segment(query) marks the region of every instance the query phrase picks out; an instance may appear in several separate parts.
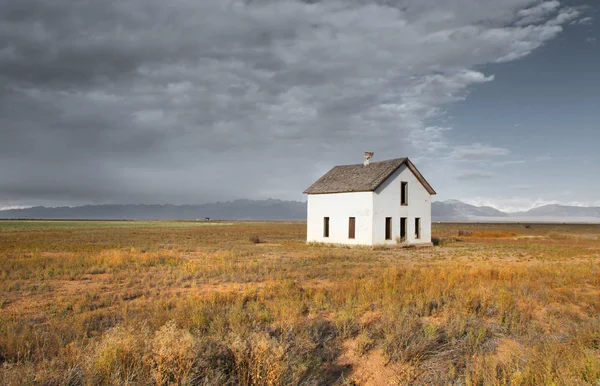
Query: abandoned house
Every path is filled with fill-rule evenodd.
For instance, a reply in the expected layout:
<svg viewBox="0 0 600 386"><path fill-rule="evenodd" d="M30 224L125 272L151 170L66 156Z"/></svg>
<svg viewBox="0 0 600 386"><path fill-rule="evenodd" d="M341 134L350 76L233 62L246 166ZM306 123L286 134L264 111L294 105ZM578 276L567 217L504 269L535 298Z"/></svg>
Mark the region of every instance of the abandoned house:
<svg viewBox="0 0 600 386"><path fill-rule="evenodd" d="M363 164L336 166L303 192L308 195L307 222L307 241L329 243L372 246L384 244L431 245L431 196L437 193L434 190L408 158L401 158L371 163L373 152L366 152Z"/></svg>

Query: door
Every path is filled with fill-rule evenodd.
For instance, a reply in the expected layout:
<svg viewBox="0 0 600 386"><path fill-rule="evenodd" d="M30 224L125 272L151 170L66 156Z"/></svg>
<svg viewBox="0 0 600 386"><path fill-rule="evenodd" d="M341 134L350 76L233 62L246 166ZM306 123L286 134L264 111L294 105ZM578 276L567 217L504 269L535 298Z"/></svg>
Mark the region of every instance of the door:
<svg viewBox="0 0 600 386"><path fill-rule="evenodd" d="M406 241L407 223L407 219L406 217L402 217L400 223L400 237L402 242Z"/></svg>
<svg viewBox="0 0 600 386"><path fill-rule="evenodd" d="M420 239L421 237L421 220L420 218L416 218L415 221L415 237L416 239Z"/></svg>
<svg viewBox="0 0 600 386"><path fill-rule="evenodd" d="M349 239L355 239L355 217L350 217L349 220L349 228L348 235Z"/></svg>

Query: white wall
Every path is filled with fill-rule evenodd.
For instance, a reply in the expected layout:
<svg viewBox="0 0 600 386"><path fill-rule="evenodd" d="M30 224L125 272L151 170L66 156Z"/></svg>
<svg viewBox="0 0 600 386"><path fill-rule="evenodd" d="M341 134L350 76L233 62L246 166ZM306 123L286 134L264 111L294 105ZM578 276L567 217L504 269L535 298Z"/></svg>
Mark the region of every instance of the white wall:
<svg viewBox="0 0 600 386"><path fill-rule="evenodd" d="M372 245L373 201L373 192L355 192L353 193L319 194L312 194L308 195L307 222L307 242L318 242L360 245ZM355 239L348 239L349 217L355 217ZM324 217L330 217L329 234L328 238L323 238L323 221Z"/></svg>
<svg viewBox="0 0 600 386"><path fill-rule="evenodd" d="M407 244L426 244L431 242L431 196L406 165L403 165L374 192L373 233L373 244L396 244L396 238L400 236L400 217L407 217ZM401 206L401 181L408 181L408 206ZM385 217L392 217L392 240L385 240ZM421 218L421 239L415 239L415 218Z"/></svg>

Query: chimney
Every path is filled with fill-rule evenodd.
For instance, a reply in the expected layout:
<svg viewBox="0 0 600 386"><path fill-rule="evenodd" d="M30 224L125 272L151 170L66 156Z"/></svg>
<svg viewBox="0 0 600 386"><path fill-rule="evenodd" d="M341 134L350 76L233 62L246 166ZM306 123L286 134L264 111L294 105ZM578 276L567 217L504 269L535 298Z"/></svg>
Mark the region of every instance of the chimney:
<svg viewBox="0 0 600 386"><path fill-rule="evenodd" d="M365 166L369 165L372 158L374 154L374 152L365 152L364 155L364 166Z"/></svg>

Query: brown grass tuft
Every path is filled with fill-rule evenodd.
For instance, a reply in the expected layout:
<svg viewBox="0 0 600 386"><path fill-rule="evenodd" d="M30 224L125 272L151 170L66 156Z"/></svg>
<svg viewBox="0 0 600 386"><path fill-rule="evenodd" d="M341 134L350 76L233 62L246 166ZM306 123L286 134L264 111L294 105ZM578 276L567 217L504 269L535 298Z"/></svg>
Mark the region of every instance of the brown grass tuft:
<svg viewBox="0 0 600 386"><path fill-rule="evenodd" d="M195 359L197 355L198 347L197 340L187 331L176 327L175 321L170 321L156 332L152 340L152 352L149 362L152 368L151 372L152 376L156 383L160 385L173 384L181 385L190 383Z"/></svg>

